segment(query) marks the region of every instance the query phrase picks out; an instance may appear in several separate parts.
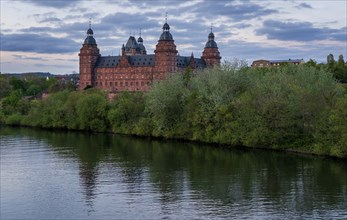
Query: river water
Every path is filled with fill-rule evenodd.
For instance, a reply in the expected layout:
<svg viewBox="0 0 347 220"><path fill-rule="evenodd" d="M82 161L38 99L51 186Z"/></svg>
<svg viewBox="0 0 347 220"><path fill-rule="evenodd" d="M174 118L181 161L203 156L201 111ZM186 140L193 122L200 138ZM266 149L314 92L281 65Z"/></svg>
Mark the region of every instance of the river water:
<svg viewBox="0 0 347 220"><path fill-rule="evenodd" d="M87 133L47 131L23 128L2 127L0 131L1 169L0 219L184 219L300 219L304 218L327 219L347 219L347 161L336 160L259 150L230 150L195 144L190 144L173 141L163 141L143 139L107 134L93 134Z"/></svg>

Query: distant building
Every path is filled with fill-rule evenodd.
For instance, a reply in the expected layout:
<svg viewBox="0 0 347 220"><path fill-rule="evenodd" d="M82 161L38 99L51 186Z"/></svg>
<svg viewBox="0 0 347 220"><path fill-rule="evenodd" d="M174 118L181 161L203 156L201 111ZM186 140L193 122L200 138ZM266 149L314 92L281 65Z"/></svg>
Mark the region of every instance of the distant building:
<svg viewBox="0 0 347 220"><path fill-rule="evenodd" d="M64 75L54 75L54 78L59 82L63 84L71 83L76 86L77 84L78 86L79 80L79 74L66 74Z"/></svg>
<svg viewBox="0 0 347 220"><path fill-rule="evenodd" d="M297 65L305 63L303 59L297 59L279 60L266 60L260 59L262 60L256 60L252 62L251 67L269 67L280 66L282 64L289 63Z"/></svg>
<svg viewBox="0 0 347 220"><path fill-rule="evenodd" d="M203 50L201 58L195 58L193 54L190 56L179 56L173 37L171 33L169 24L166 21L163 27L163 31L158 41L154 54L149 54L148 55L141 36L136 40L134 36L130 36L126 44L122 46L122 54L118 56L101 56L95 40L93 36L93 30L89 27L86 38L79 54L80 77L79 88L81 90L87 87L95 87L109 92L128 91L145 91L149 89L152 82L158 80L162 80L166 78L167 74L179 71L183 71L187 68L195 69L208 67L220 63L221 58L213 32L208 35L208 40Z"/></svg>
<svg viewBox="0 0 347 220"><path fill-rule="evenodd" d="M0 74L6 77L14 77L19 79L23 79L38 78L49 78L54 76L51 73L47 72L29 72L25 73L6 73Z"/></svg>

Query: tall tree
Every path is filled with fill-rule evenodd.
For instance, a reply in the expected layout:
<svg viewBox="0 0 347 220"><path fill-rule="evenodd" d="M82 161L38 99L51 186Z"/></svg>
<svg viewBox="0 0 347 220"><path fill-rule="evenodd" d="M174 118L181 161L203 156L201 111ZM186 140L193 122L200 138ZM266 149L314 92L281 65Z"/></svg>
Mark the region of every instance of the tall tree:
<svg viewBox="0 0 347 220"><path fill-rule="evenodd" d="M339 56L338 61L338 65L342 65L340 64L344 65L345 63L344 59L342 54L340 55Z"/></svg>
<svg viewBox="0 0 347 220"><path fill-rule="evenodd" d="M333 54L329 54L327 57L327 63L330 64L334 64L335 62Z"/></svg>

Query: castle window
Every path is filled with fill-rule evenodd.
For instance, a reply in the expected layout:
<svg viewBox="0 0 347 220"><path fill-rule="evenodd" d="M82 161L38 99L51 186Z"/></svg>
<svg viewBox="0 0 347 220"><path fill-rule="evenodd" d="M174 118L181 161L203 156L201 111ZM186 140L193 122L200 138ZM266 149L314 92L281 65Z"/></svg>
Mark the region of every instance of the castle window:
<svg viewBox="0 0 347 220"><path fill-rule="evenodd" d="M136 86L138 86L138 82L136 82Z"/></svg>
<svg viewBox="0 0 347 220"><path fill-rule="evenodd" d="M128 82L125 82L125 86L128 86Z"/></svg>
<svg viewBox="0 0 347 220"><path fill-rule="evenodd" d="M131 82L130 85L133 86L133 82Z"/></svg>
<svg viewBox="0 0 347 220"><path fill-rule="evenodd" d="M118 86L118 82L115 82L115 86Z"/></svg>
<svg viewBox="0 0 347 220"><path fill-rule="evenodd" d="M120 82L120 86L123 86L123 82Z"/></svg>
<svg viewBox="0 0 347 220"><path fill-rule="evenodd" d="M96 86L98 86L98 82L96 82Z"/></svg>
<svg viewBox="0 0 347 220"><path fill-rule="evenodd" d="M113 82L110 82L110 86L113 86Z"/></svg>

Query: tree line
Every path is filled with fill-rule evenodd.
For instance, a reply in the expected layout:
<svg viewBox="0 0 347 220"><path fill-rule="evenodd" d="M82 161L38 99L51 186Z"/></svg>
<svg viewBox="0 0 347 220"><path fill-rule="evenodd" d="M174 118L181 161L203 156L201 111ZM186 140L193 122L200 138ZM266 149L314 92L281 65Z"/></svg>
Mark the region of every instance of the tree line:
<svg viewBox="0 0 347 220"><path fill-rule="evenodd" d="M214 68L193 72L188 69L183 73L171 74L167 80L155 82L150 91L143 93L121 92L114 100L109 101L105 92L94 89L90 89L83 91L72 91L66 90L50 94L48 98L41 100L24 101L14 90L1 100L0 124L19 125L48 128L83 130L102 132L109 131L123 134L181 139L234 146L259 147L298 151L347 158L347 87L337 81L334 77L334 73L327 68L318 68L309 64L299 65L286 65L276 68L249 68L241 61L236 60Z"/></svg>

